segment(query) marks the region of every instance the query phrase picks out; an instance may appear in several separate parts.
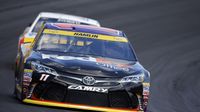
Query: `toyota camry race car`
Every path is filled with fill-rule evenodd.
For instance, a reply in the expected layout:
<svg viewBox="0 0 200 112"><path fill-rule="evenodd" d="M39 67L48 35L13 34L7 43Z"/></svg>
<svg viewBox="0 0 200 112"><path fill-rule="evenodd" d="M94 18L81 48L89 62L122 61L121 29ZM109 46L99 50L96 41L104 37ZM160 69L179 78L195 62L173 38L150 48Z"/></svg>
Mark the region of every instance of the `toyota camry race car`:
<svg viewBox="0 0 200 112"><path fill-rule="evenodd" d="M59 13L47 12L41 12L36 18L32 24L25 29L22 35L20 35L18 43L18 52L20 52L21 45L26 44L28 44L34 39L42 25L46 23L66 23L75 24L88 25L97 26L99 27L100 25L98 21L93 19L77 16L66 14Z"/></svg>
<svg viewBox="0 0 200 112"><path fill-rule="evenodd" d="M17 57L15 71L15 96L22 101L28 103L41 105L71 108L101 111L109 111L107 112L116 111L122 112L131 111L143 111L146 109L149 95L149 88L150 74L138 61L131 45L124 33L120 31L112 29L99 27L84 25L80 25L61 23L46 23L39 31L36 37L32 42L31 47L23 49Z"/></svg>

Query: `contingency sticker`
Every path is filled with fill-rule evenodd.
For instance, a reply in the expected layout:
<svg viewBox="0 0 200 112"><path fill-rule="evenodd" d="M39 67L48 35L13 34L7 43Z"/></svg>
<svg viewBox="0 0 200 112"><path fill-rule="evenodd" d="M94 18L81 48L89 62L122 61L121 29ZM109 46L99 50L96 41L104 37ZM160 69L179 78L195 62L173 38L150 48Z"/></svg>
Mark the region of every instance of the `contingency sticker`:
<svg viewBox="0 0 200 112"><path fill-rule="evenodd" d="M32 74L33 70L29 69L24 69L24 76L32 77Z"/></svg>

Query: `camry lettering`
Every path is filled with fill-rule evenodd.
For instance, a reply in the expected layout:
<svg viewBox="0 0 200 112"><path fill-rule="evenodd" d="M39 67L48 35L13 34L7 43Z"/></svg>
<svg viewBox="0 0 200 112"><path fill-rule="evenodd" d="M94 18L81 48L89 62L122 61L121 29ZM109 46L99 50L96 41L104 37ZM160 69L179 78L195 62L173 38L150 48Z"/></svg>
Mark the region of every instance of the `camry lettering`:
<svg viewBox="0 0 200 112"><path fill-rule="evenodd" d="M68 89L76 90L89 91L97 92L106 93L108 92L108 89L106 88L95 87L87 86L75 85L71 85L67 87L69 88Z"/></svg>

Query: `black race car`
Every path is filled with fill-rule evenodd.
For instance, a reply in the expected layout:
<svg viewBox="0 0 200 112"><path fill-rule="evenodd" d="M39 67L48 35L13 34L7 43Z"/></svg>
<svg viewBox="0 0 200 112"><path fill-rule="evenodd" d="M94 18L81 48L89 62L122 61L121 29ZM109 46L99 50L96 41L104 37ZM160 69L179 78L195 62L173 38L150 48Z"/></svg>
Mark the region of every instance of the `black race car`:
<svg viewBox="0 0 200 112"><path fill-rule="evenodd" d="M123 32L117 30L106 28L83 25L77 25L62 23L47 23L42 27L34 40L26 46L22 46L22 51L17 54L15 72L15 95L23 102L42 105L82 109L105 111L130 111L137 110L142 111L146 109L149 93L150 74L138 61L135 55L133 48Z"/></svg>

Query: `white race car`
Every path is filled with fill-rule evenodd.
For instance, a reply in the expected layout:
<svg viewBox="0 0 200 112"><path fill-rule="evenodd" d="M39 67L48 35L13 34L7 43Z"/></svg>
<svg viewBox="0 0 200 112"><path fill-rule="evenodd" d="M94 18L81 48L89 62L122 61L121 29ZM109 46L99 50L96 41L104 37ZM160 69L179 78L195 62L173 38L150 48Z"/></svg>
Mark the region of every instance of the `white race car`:
<svg viewBox="0 0 200 112"><path fill-rule="evenodd" d="M76 24L89 25L96 26L100 27L100 25L98 21L93 19L77 16L66 14L59 13L45 12L41 12L30 26L26 27L25 31L20 36L19 38L18 49L19 52L21 45L27 43L31 43L37 34L37 33L43 24L48 23L63 23Z"/></svg>

